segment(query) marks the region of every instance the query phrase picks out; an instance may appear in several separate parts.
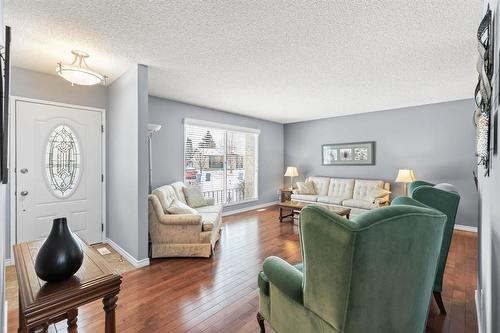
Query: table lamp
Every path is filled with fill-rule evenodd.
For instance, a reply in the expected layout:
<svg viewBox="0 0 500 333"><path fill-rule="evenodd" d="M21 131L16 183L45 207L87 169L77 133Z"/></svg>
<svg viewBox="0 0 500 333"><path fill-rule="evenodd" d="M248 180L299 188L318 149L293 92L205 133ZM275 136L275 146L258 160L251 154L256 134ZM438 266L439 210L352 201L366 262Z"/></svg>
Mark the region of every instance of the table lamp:
<svg viewBox="0 0 500 333"><path fill-rule="evenodd" d="M293 177L295 177L299 176L299 175L298 171L296 167L288 166L284 175L286 177L290 177L290 185L291 183L290 189L293 189Z"/></svg>
<svg viewBox="0 0 500 333"><path fill-rule="evenodd" d="M411 169L400 169L398 172L397 178L396 178L395 182L402 183L403 183L404 189L404 195L407 196L407 184L412 182L416 180L416 178L413 170Z"/></svg>

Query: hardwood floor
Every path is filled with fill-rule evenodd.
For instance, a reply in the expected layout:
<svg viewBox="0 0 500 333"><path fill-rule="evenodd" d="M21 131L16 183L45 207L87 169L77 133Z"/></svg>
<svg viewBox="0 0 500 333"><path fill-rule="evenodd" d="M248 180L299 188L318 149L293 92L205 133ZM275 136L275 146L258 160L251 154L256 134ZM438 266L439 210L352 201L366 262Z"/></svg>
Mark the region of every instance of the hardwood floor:
<svg viewBox="0 0 500 333"><path fill-rule="evenodd" d="M260 332L255 318L258 307L257 273L261 270L263 260L269 255L277 255L292 263L300 262L300 253L297 231L292 223L278 223L278 211L274 206L262 212L252 211L224 218L222 241L217 245L214 256L210 259L178 258L153 260L150 266L123 274L122 290L119 295L116 317L118 332L130 333L135 332ZM455 231L445 275L443 297L448 316L441 316L435 304L431 306L427 332L466 333L477 332L474 299L474 291L476 283L476 234ZM103 321L102 303L98 301L79 309L78 332L103 332ZM9 332L17 332L17 310L10 310L9 315ZM67 332L63 321L50 329L59 332Z"/></svg>

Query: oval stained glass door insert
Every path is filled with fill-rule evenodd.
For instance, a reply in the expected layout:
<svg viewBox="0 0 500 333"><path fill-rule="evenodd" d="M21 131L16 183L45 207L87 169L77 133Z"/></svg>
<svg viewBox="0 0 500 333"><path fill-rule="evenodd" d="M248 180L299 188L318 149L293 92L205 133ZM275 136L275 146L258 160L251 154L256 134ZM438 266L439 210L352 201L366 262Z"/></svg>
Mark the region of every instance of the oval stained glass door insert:
<svg viewBox="0 0 500 333"><path fill-rule="evenodd" d="M48 184L54 195L60 198L65 198L70 196L74 191L78 185L81 171L81 163L80 144L73 130L67 124L61 124L54 129L51 133L48 140L46 150L46 173Z"/></svg>

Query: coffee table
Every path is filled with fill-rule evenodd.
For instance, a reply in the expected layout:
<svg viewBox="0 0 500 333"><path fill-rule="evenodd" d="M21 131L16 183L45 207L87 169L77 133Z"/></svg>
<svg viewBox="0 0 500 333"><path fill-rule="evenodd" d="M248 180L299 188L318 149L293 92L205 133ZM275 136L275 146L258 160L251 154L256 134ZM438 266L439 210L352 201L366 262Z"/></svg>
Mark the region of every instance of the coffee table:
<svg viewBox="0 0 500 333"><path fill-rule="evenodd" d="M290 200L292 201L287 201L278 203L279 211L279 221L282 222L284 218L290 217L294 217L295 214L299 214L303 208L311 203L300 201ZM324 207L341 216L345 216L348 220L350 215L351 209L344 207L333 206L321 204L316 203L316 204ZM283 214L284 211L288 211L288 214Z"/></svg>
<svg viewBox="0 0 500 333"><path fill-rule="evenodd" d="M19 327L18 332L22 333L33 332L37 329L47 332L49 325L65 319L69 327L73 328L77 326L78 307L98 299L103 299L103 307L105 315L105 333L116 333L115 318L115 311L117 299L121 283L121 276L113 272L102 257L77 237L84 253L83 264L77 273L67 280L53 283L47 283L39 279L36 275L34 267L35 258L43 242L39 240L30 242L13 245L17 277L19 284Z"/></svg>

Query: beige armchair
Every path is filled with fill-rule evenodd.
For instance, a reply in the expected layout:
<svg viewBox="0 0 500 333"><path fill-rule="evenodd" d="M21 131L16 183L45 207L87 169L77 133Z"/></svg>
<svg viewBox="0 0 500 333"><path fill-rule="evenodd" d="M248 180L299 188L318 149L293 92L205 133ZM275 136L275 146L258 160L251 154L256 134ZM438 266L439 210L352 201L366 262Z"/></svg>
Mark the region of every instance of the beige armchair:
<svg viewBox="0 0 500 333"><path fill-rule="evenodd" d="M213 204L213 199L207 199L207 205L202 207L195 208L199 214L169 214L166 210L173 199L176 199L186 203L182 188L184 185L181 181L170 185L163 186L155 189L149 197L149 229L152 245L152 258L165 257L210 257L217 242L220 238L221 230L221 220L222 206Z"/></svg>

